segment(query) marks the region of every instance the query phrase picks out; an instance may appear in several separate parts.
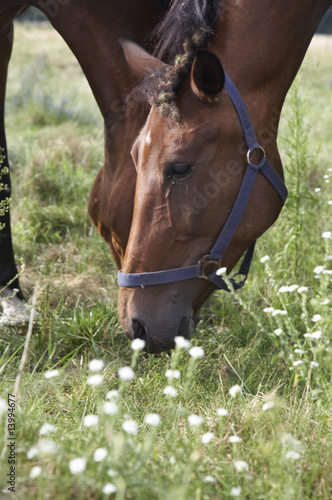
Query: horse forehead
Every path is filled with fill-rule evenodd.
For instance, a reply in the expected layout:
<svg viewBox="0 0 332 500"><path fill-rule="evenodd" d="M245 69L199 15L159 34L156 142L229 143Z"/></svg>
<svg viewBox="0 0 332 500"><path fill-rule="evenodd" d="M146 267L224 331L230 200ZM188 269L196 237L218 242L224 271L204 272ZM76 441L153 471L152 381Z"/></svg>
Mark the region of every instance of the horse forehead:
<svg viewBox="0 0 332 500"><path fill-rule="evenodd" d="M193 149L197 150L203 147L207 147L212 144L216 144L220 138L220 129L216 124L207 123L203 124L192 124L188 126L179 126L169 129L169 133L163 134L160 138L166 147L163 151L167 151L168 149L179 150Z"/></svg>
<svg viewBox="0 0 332 500"><path fill-rule="evenodd" d="M157 110L152 109L145 125L141 130L138 139L140 145L141 155L141 164L148 163L152 161L155 163L157 157L170 161L177 157L185 159L188 156L199 156L201 151L213 146L213 150L221 138L221 132L220 125L215 122L208 121L188 120L183 120L179 123L169 118L162 118Z"/></svg>

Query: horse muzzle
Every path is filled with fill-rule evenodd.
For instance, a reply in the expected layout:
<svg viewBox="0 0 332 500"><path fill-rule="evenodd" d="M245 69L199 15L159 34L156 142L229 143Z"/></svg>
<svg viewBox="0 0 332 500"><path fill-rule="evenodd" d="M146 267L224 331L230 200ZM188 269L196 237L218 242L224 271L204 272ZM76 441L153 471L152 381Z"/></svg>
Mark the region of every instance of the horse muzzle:
<svg viewBox="0 0 332 500"><path fill-rule="evenodd" d="M160 301L158 306L156 302L151 304L151 297L145 297L145 290L135 289L120 289L118 304L118 310L121 323L127 337L131 340L138 338L144 340L145 344L144 350L149 353L155 354L170 350L175 347L175 337L181 336L189 340L193 334L199 317L195 318L191 307L185 307L180 301L174 300L174 294L164 300Z"/></svg>

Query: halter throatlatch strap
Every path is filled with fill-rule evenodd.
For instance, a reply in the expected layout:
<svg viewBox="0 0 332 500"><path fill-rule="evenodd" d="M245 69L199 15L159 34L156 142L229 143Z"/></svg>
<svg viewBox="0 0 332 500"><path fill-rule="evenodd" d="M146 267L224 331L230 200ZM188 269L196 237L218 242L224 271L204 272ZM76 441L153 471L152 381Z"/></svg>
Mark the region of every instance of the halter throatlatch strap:
<svg viewBox="0 0 332 500"><path fill-rule="evenodd" d="M246 107L237 89L229 76L225 72L225 88L236 110L243 132L246 145L248 149L247 156L247 165L244 177L234 204L229 216L218 238L209 255L204 257L195 265L161 271L141 273L123 273L118 270L118 285L125 287L135 287L162 284L181 281L196 278L206 278L218 288L226 291L237 290L243 286L247 278L253 256L256 241L252 242L246 252L238 272L231 279L226 279L217 271L221 266L222 257L232 239L247 206L255 181L258 172L261 172L277 191L283 203L285 203L288 193L286 186L281 178L266 159L264 150L259 144ZM251 162L251 155L256 150L260 150L262 157L258 164ZM238 281L236 276L242 276L242 280ZM211 265L216 269L211 271Z"/></svg>

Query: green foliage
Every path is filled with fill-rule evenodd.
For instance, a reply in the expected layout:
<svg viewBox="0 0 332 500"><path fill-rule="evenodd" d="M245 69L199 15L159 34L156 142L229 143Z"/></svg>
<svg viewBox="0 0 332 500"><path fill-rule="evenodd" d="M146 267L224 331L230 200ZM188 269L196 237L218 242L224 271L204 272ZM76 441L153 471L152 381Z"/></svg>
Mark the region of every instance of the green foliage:
<svg viewBox="0 0 332 500"><path fill-rule="evenodd" d="M289 220L291 221L292 227L291 245L293 251L291 259L292 265L296 268L299 264L300 255L303 251L301 233L305 227L303 227L306 205L314 199L307 184L307 177L306 173L314 168L314 155L309 153L309 133L310 129L306 119L308 107L308 101L303 99L300 89L301 81L301 76L294 83L288 102L290 111L287 126L289 134L286 144L287 149L286 151L287 157L286 172L289 176L289 198L287 206Z"/></svg>
<svg viewBox="0 0 332 500"><path fill-rule="evenodd" d="M149 500L213 500L237 498L257 500L331 499L331 345L329 339L332 328L331 299L331 204L331 115L325 104L324 89L331 88L331 54L310 52L300 85L296 83L287 101L279 135L290 198L276 224L260 239L252 271L246 287L237 294L216 293L206 305L192 344L204 348L204 357L193 358L184 347L155 358L132 350L120 327L116 309L115 272L107 246L93 228L86 214L90 187L102 160L103 142L102 126L84 89L78 69L62 45L43 59L32 54L41 35L51 43L54 32L41 26L27 45L20 36L25 25L17 29L18 45L9 80L8 144L13 165L13 226L16 255L27 264L21 278L26 295L30 296L35 282L41 283L37 305L38 317L35 324L15 410L17 445L17 498ZM0 429L7 424L7 394L12 392L25 340L25 327L2 328L0 336ZM38 83L22 101L22 87L16 74L28 74L18 58L23 56L38 75ZM52 87L52 102L67 113L50 112L42 98L38 106L33 101L38 87L45 97ZM0 484L6 491L7 455L6 449L0 460ZM135 378L125 382L117 371L127 365L135 371ZM64 65L72 76L57 92L55 88ZM72 92L69 82L82 90L62 107L61 95ZM80 113L70 113L80 107L81 99L94 119L89 124ZM104 367L94 373L89 362L94 359L104 360ZM84 459L82 472L73 469L76 457ZM168 385L178 392L174 397L163 393ZM0 432L0 449L6 444L5 435ZM192 414L202 418L194 426ZM309 80L313 88L303 90ZM102 380L90 378L100 373ZM318 57L321 73L316 72ZM56 428L44 428L46 422Z"/></svg>

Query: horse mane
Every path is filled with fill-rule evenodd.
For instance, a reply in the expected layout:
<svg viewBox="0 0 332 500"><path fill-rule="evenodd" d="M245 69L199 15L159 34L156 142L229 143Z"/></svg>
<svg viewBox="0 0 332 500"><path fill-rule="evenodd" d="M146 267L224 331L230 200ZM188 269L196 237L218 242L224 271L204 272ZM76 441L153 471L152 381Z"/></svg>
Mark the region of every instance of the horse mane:
<svg viewBox="0 0 332 500"><path fill-rule="evenodd" d="M169 4L169 8L166 14L154 31L153 36L157 42L154 55L161 59L166 58L166 62L170 63L179 54L183 52L183 46L184 42L197 48L203 48L207 43L212 33L213 24L219 9L220 0L170 0Z"/></svg>
<svg viewBox="0 0 332 500"><path fill-rule="evenodd" d="M213 32L213 25L223 0L168 0L169 7L164 17L154 31L151 37L155 45L154 55L169 64L165 69L150 75L140 84L136 87L129 97L129 102L144 100L158 108L161 115L165 117L171 117L177 121L181 118L176 103L176 95L183 79L188 73L192 65L197 49L206 47Z"/></svg>

